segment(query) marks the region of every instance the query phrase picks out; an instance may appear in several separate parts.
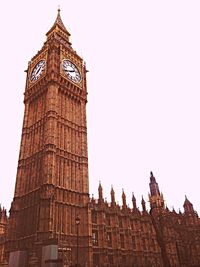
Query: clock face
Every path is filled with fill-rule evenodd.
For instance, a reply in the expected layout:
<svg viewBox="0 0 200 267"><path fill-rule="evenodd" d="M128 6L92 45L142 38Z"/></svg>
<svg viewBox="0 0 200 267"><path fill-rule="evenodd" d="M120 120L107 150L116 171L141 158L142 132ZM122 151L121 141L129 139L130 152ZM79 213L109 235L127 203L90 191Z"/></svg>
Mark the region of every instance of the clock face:
<svg viewBox="0 0 200 267"><path fill-rule="evenodd" d="M31 73L30 80L33 82L37 80L38 80L38 79L41 75L44 69L46 64L45 60L42 60L38 62L33 69Z"/></svg>
<svg viewBox="0 0 200 267"><path fill-rule="evenodd" d="M76 83L80 83L81 81L81 75L78 69L74 63L73 63L69 60L63 60L62 65L63 70L66 76L71 80Z"/></svg>

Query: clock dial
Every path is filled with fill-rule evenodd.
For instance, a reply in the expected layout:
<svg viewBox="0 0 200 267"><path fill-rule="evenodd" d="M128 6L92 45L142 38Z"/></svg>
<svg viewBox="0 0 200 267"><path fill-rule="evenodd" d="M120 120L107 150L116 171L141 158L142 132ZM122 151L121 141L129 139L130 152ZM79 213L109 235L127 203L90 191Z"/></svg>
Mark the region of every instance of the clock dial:
<svg viewBox="0 0 200 267"><path fill-rule="evenodd" d="M81 76L80 72L74 63L73 63L69 60L63 60L62 65L63 70L66 76L71 80L76 83L80 83L81 81Z"/></svg>
<svg viewBox="0 0 200 267"><path fill-rule="evenodd" d="M31 73L30 80L33 82L37 80L38 80L38 79L41 75L44 69L46 64L45 60L42 60L38 62L33 69Z"/></svg>

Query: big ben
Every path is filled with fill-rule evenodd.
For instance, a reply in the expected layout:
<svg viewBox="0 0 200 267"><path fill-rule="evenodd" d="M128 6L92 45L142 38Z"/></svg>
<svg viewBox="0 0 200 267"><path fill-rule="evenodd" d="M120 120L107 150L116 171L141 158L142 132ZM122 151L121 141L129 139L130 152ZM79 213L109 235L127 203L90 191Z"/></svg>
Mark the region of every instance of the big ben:
<svg viewBox="0 0 200 267"><path fill-rule="evenodd" d="M46 254L51 259L53 254L59 254L55 250L67 248L69 252L67 257L71 264L77 264L77 255L80 264L90 266L91 262L90 225L88 171L86 112L87 94L86 75L87 71L83 60L72 47L70 40L70 34L62 22L59 9L57 17L53 25L46 35L47 39L42 48L31 60L28 65L24 99L25 107L20 150L14 197L11 206L6 250L10 257L10 264L14 267L12 257L17 257L18 261L15 266L25 264L24 266L45 266ZM79 247L77 252L77 227L79 236ZM80 219L80 225L75 225L76 218Z"/></svg>

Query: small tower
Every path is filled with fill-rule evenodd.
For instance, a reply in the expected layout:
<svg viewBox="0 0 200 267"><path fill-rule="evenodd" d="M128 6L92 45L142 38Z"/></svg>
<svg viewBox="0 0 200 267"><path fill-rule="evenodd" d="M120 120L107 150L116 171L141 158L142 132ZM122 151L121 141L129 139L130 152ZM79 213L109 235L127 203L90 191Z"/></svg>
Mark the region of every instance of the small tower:
<svg viewBox="0 0 200 267"><path fill-rule="evenodd" d="M98 194L98 203L100 204L104 202L103 197L103 189L100 181L99 180Z"/></svg>
<svg viewBox="0 0 200 267"><path fill-rule="evenodd" d="M133 210L136 210L137 208L136 198L135 197L133 192L132 194L132 200Z"/></svg>
<svg viewBox="0 0 200 267"><path fill-rule="evenodd" d="M185 200L183 205L185 213L188 214L194 213L194 211L193 204L188 200L187 196L185 196Z"/></svg>
<svg viewBox="0 0 200 267"><path fill-rule="evenodd" d="M142 208L142 209L144 213L147 212L146 209L146 203L142 195L142 202L141 200Z"/></svg>
<svg viewBox="0 0 200 267"><path fill-rule="evenodd" d="M163 209L164 207L164 201L162 193L160 193L159 187L153 174L153 172L150 172L150 184L149 182L150 189L149 200L151 209Z"/></svg>
<svg viewBox="0 0 200 267"><path fill-rule="evenodd" d="M127 207L126 200L126 196L123 189L122 190L122 206L125 210Z"/></svg>
<svg viewBox="0 0 200 267"><path fill-rule="evenodd" d="M114 206L116 205L115 196L115 192L113 188L113 186L111 186L111 193L110 191L111 197L111 205Z"/></svg>

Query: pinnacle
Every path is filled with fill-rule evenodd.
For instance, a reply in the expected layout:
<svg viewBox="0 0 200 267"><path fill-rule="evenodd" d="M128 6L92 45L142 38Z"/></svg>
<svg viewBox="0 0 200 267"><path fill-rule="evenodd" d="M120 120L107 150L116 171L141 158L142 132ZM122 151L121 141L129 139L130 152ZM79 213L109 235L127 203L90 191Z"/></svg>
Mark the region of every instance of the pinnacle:
<svg viewBox="0 0 200 267"><path fill-rule="evenodd" d="M99 188L102 188L101 181L99 181Z"/></svg>
<svg viewBox="0 0 200 267"><path fill-rule="evenodd" d="M133 191L132 194L132 200L134 200L135 202L136 199Z"/></svg>
<svg viewBox="0 0 200 267"><path fill-rule="evenodd" d="M192 205L192 204L188 199L186 195L185 194L185 198L184 205Z"/></svg>
<svg viewBox="0 0 200 267"><path fill-rule="evenodd" d="M114 193L113 185L111 185L111 193Z"/></svg>

